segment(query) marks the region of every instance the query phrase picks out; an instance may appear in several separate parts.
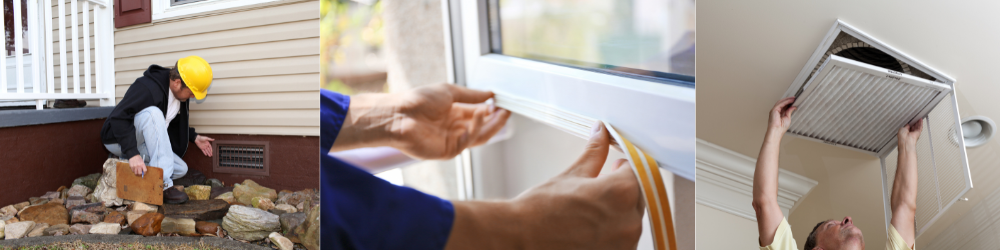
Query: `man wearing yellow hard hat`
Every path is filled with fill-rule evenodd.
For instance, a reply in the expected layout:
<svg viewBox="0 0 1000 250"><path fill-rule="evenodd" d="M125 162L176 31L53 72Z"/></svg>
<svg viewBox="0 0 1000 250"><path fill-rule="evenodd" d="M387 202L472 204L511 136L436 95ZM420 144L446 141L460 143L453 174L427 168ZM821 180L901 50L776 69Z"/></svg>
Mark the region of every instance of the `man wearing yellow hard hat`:
<svg viewBox="0 0 1000 250"><path fill-rule="evenodd" d="M164 202L174 204L187 202L188 197L183 191L173 188L173 179L181 178L187 173L188 167L182 159L187 150L189 141L194 142L204 155L212 156L211 138L199 135L189 125L189 98L194 97L200 100L204 98L213 79L211 67L203 58L196 56L188 56L177 61L172 69L151 64L141 77L137 78L108 117L101 130L102 142L110 153L122 159L127 159L134 174L145 176L146 164L163 169Z"/></svg>

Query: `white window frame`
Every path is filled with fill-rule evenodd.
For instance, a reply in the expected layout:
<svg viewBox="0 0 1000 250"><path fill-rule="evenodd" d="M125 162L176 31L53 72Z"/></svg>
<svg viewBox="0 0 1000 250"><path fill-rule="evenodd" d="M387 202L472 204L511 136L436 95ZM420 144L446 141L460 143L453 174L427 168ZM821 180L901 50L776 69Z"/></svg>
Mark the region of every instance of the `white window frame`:
<svg viewBox="0 0 1000 250"><path fill-rule="evenodd" d="M152 16L152 21L177 17L219 10L272 2L281 0L207 0L171 6L171 0L151 0Z"/></svg>
<svg viewBox="0 0 1000 250"><path fill-rule="evenodd" d="M606 121L634 143L662 163L662 167L683 178L695 180L696 159L695 110L695 88L648 81L498 54L490 53L489 20L487 10L488 0L465 1L453 0L442 0L449 74L449 81L475 89L486 89L525 99L595 119ZM468 150L459 158L459 177L460 196L468 199L481 198L482 191L472 173L482 173L476 156L471 156Z"/></svg>

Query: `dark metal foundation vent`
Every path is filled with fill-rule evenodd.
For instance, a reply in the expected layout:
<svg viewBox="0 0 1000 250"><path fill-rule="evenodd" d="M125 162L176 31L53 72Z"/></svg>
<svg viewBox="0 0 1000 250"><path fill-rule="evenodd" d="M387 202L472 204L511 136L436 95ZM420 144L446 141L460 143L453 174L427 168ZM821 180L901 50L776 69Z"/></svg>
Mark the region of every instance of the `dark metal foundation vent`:
<svg viewBox="0 0 1000 250"><path fill-rule="evenodd" d="M218 140L213 143L213 172L224 173L258 175L269 176L269 142L263 141L224 141Z"/></svg>

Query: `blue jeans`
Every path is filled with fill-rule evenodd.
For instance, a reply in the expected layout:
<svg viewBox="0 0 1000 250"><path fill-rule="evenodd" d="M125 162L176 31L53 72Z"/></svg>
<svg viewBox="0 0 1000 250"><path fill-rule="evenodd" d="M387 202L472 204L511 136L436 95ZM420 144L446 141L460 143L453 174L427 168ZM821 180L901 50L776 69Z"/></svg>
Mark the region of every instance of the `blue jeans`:
<svg viewBox="0 0 1000 250"><path fill-rule="evenodd" d="M161 168L163 172L164 189L173 187L173 179L177 179L182 177L186 174L188 167L184 161L172 151L164 115L160 109L154 106L150 106L142 110L135 115L133 123L136 128L136 137L138 150L146 165ZM105 144L105 147L113 154L121 158L123 157L120 144Z"/></svg>

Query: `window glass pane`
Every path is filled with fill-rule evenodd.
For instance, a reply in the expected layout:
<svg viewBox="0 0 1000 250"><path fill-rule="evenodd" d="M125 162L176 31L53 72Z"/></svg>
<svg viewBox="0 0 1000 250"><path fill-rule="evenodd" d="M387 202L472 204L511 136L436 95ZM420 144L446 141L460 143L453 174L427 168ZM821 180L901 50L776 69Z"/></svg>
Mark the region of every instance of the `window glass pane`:
<svg viewBox="0 0 1000 250"><path fill-rule="evenodd" d="M493 43L500 42L499 46L491 44L495 51L507 55L598 70L608 70L618 73L635 74L689 82L693 85L695 72L695 0L500 0L495 10L491 26Z"/></svg>
<svg viewBox="0 0 1000 250"><path fill-rule="evenodd" d="M206 0L170 0L171 6L173 6L185 4L196 2L204 1Z"/></svg>

